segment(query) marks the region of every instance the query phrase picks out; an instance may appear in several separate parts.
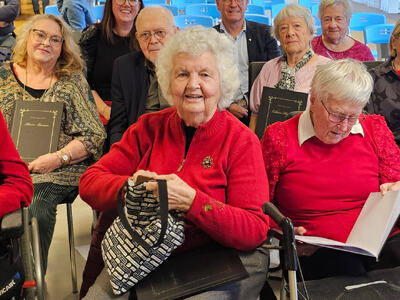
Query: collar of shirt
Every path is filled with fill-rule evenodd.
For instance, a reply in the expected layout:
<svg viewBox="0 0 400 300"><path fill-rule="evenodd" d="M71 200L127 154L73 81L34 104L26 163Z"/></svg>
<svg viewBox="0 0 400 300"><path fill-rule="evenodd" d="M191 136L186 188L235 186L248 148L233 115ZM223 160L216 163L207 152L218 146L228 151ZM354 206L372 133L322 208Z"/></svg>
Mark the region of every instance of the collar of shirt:
<svg viewBox="0 0 400 300"><path fill-rule="evenodd" d="M299 119L298 128L298 138L300 147L306 140L307 140L313 137L314 136L316 136L314 128L312 123L309 106L301 115ZM364 138L364 132L362 126L358 121L352 128L350 132L352 134L361 134Z"/></svg>
<svg viewBox="0 0 400 300"><path fill-rule="evenodd" d="M220 31L221 31L226 35L232 40L235 42L236 41L237 41L244 36L245 36L246 32L246 22L244 19L243 26L242 30L237 36L235 40L228 32L224 26L222 20L220 23Z"/></svg>

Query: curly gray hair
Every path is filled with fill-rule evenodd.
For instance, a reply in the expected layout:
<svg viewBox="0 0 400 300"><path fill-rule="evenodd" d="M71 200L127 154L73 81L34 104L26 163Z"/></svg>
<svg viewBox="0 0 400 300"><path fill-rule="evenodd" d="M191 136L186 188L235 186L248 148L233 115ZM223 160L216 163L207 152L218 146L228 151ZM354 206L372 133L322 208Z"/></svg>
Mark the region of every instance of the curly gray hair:
<svg viewBox="0 0 400 300"><path fill-rule="evenodd" d="M311 86L311 94L318 99L324 100L324 101L333 96L337 101L350 102L357 105L361 104L365 105L368 101L373 87L373 80L366 68L365 65L358 61L351 59L344 59L340 60L332 61L324 65L318 66L314 75Z"/></svg>
<svg viewBox="0 0 400 300"><path fill-rule="evenodd" d="M156 71L159 84L165 99L172 105L173 101L170 89L170 83L171 73L173 66L173 58L180 53L187 53L193 56L198 56L208 51L215 55L220 79L221 98L218 104L218 108L222 110L226 109L232 102L234 93L239 87L238 69L235 58L233 43L223 34L219 33L214 28L207 28L200 26L193 26L180 31L170 38L160 51L156 64Z"/></svg>
<svg viewBox="0 0 400 300"><path fill-rule="evenodd" d="M345 16L346 16L347 21L350 21L352 14L352 7L350 1L346 0L322 0L319 5L318 16L321 19L321 21L324 16L324 10L329 6L335 6L339 4L343 4Z"/></svg>
<svg viewBox="0 0 400 300"><path fill-rule="evenodd" d="M279 26L283 19L287 18L288 17L298 17L304 19L311 34L312 34L316 31L315 22L314 18L313 18L309 9L303 6L296 4L291 4L282 8L274 19L273 30L273 34L275 38L279 40Z"/></svg>

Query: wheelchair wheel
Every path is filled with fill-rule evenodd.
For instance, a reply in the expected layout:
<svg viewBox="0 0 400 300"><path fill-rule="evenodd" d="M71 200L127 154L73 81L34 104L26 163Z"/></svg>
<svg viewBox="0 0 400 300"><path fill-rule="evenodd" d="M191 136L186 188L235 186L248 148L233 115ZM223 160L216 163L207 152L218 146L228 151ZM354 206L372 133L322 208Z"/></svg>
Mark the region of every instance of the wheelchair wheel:
<svg viewBox="0 0 400 300"><path fill-rule="evenodd" d="M24 208L24 215L23 213L25 231L22 240L22 244L23 260L25 272L24 298L28 300L44 300L44 285L43 274L41 264L40 246L39 239L39 231L37 222L36 218L32 218L29 222L29 217L28 210Z"/></svg>

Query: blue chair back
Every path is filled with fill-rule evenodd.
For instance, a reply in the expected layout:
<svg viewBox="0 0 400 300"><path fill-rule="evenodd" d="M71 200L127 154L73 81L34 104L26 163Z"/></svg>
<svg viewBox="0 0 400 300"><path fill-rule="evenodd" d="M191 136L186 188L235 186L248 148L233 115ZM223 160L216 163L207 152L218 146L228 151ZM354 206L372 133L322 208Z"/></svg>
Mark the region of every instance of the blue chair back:
<svg viewBox="0 0 400 300"><path fill-rule="evenodd" d="M179 11L178 7L166 4L152 4L147 6L159 6L164 7L171 11L172 15L175 16L179 15Z"/></svg>
<svg viewBox="0 0 400 300"><path fill-rule="evenodd" d="M184 29L184 28L197 25L201 25L205 27L211 27L214 25L213 18L209 16L195 16L177 15L179 16L174 16L175 21L175 25L179 27L180 29Z"/></svg>
<svg viewBox="0 0 400 300"><path fill-rule="evenodd" d="M298 0L298 4L305 7L309 8L311 11L311 7L313 3L312 0Z"/></svg>
<svg viewBox="0 0 400 300"><path fill-rule="evenodd" d="M250 14L254 14L265 15L265 10L263 6L259 5L252 4L248 4L247 9L245 12L245 13Z"/></svg>
<svg viewBox="0 0 400 300"><path fill-rule="evenodd" d="M96 6L92 6L92 10L94 18L98 21L101 21L103 17L104 11L104 5L94 5Z"/></svg>
<svg viewBox="0 0 400 300"><path fill-rule="evenodd" d="M363 31L365 27L372 25L381 24L385 24L386 22L386 16L382 14L374 13L354 13L351 18L349 28L350 30L359 31Z"/></svg>
<svg viewBox="0 0 400 300"><path fill-rule="evenodd" d="M167 4L167 1L165 0L143 0L143 3L145 7L152 5Z"/></svg>
<svg viewBox="0 0 400 300"><path fill-rule="evenodd" d="M207 4L207 0L170 0L170 4L178 7L179 10L181 14L185 14L185 10L186 6L194 4Z"/></svg>
<svg viewBox="0 0 400 300"><path fill-rule="evenodd" d="M220 13L217 8L217 4L194 4L190 5L187 5L185 9L185 15L190 16L195 16L195 15L199 16L203 15L212 17L214 19L219 19L220 17Z"/></svg>
<svg viewBox="0 0 400 300"><path fill-rule="evenodd" d="M245 14L245 19L251 21L264 24L267 25L271 25L271 21L270 18L264 15L252 14Z"/></svg>
<svg viewBox="0 0 400 300"><path fill-rule="evenodd" d="M286 0L252 0L251 4L263 5L266 10L271 10L272 5L279 4L286 4Z"/></svg>
<svg viewBox="0 0 400 300"><path fill-rule="evenodd" d="M319 5L315 4L314 3L311 7L311 12L312 16L318 17Z"/></svg>
<svg viewBox="0 0 400 300"><path fill-rule="evenodd" d="M374 25L368 26L364 28L364 35L365 43L384 44L388 44L390 41L390 37L393 30L395 26L395 24L377 24L379 25Z"/></svg>
<svg viewBox="0 0 400 300"><path fill-rule="evenodd" d="M56 5L47 5L45 8L45 9L44 13L46 14L50 14L60 16L60 14L58 10Z"/></svg>
<svg viewBox="0 0 400 300"><path fill-rule="evenodd" d="M281 9L287 5L286 3L282 3L280 4L276 4L271 6L271 15L272 19L274 19L280 11Z"/></svg>

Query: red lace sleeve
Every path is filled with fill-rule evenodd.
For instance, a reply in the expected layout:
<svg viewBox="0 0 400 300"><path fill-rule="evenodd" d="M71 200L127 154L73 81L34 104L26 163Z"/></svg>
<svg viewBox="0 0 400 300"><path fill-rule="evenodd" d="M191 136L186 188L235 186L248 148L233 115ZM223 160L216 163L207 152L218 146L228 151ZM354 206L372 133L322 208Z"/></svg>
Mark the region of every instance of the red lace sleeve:
<svg viewBox="0 0 400 300"><path fill-rule="evenodd" d="M267 128L261 142L265 167L268 176L270 196L270 201L273 202L274 198L275 190L281 171L285 165L286 157L288 146L288 139L287 132L282 123L276 123L267 127Z"/></svg>
<svg viewBox="0 0 400 300"><path fill-rule="evenodd" d="M373 133L372 138L375 144L375 150L379 160L379 174L380 184L388 182L395 182L400 180L400 150L396 143L395 143L393 134L388 127L385 120L382 116L375 115L371 115L367 117L370 119L371 127Z"/></svg>

